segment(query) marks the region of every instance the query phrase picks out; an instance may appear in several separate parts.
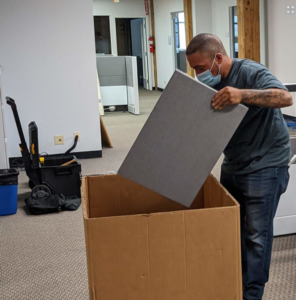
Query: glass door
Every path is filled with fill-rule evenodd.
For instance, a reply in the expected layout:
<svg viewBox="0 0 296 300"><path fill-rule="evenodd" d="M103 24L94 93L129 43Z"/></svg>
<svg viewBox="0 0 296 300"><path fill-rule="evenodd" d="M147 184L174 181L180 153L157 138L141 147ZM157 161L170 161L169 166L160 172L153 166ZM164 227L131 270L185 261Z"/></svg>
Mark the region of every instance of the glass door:
<svg viewBox="0 0 296 300"><path fill-rule="evenodd" d="M238 23L237 10L237 6L233 6L231 7L230 8L230 33L231 31L230 37L231 46L230 44L231 53L230 54L232 58L238 58Z"/></svg>
<svg viewBox="0 0 296 300"><path fill-rule="evenodd" d="M186 47L186 42L185 21L185 13L183 12L179 12L175 13L172 13L173 31L173 41L174 57L175 69L178 69L186 73L187 71Z"/></svg>

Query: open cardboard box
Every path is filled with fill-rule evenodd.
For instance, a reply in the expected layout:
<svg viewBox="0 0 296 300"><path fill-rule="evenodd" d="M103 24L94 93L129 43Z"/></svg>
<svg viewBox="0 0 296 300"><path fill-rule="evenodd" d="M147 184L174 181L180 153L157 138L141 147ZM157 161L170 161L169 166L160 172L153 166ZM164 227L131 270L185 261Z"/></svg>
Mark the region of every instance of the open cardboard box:
<svg viewBox="0 0 296 300"><path fill-rule="evenodd" d="M90 300L230 300L242 300L242 290L240 240L240 228L239 205L212 175L207 179L192 205L189 209L118 175L104 175L84 177L82 191L86 245L88 268Z"/></svg>

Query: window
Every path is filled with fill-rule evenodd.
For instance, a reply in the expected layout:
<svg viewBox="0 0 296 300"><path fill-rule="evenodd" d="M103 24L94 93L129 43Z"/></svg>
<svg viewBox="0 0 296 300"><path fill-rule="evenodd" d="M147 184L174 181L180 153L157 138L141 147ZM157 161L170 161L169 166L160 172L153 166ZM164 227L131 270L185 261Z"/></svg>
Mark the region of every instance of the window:
<svg viewBox="0 0 296 300"><path fill-rule="evenodd" d="M96 53L101 54L111 54L111 46L110 29L110 25L109 16L94 16L94 23L95 37Z"/></svg>

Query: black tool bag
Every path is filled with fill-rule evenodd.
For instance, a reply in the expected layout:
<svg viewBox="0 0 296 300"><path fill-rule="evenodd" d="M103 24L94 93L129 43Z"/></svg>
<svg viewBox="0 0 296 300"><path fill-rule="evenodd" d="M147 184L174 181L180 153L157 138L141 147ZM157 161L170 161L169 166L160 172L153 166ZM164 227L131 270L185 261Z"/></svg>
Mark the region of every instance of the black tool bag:
<svg viewBox="0 0 296 300"><path fill-rule="evenodd" d="M57 195L51 195L47 197L41 198L36 199L30 198L25 199L25 202L28 209L33 215L38 215L52 213L56 213L61 211L64 210L74 211L78 209L81 203L81 199L76 197L66 197L61 194L59 195L55 194Z"/></svg>

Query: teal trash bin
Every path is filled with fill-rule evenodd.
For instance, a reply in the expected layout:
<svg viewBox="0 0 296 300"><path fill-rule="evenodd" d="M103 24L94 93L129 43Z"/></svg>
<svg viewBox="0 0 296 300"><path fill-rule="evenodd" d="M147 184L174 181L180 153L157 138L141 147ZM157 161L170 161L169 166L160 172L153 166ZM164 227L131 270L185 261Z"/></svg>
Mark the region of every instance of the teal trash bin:
<svg viewBox="0 0 296 300"><path fill-rule="evenodd" d="M0 216L9 215L15 214L17 211L17 200L18 182L18 178L19 172L14 169L3 169L5 170L0 170Z"/></svg>

